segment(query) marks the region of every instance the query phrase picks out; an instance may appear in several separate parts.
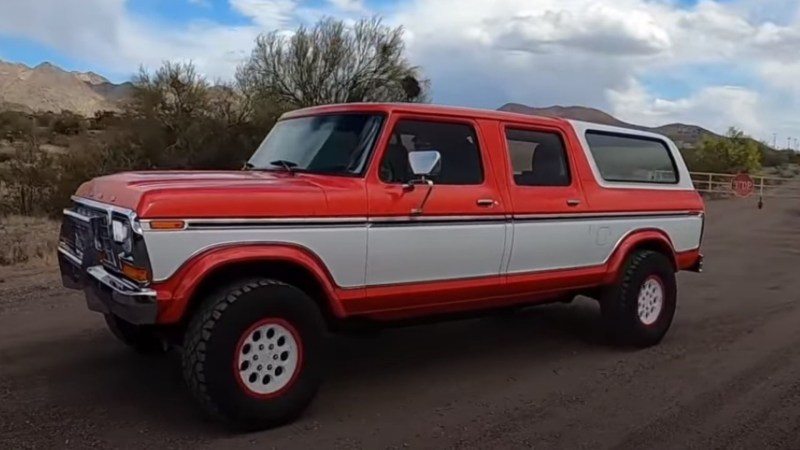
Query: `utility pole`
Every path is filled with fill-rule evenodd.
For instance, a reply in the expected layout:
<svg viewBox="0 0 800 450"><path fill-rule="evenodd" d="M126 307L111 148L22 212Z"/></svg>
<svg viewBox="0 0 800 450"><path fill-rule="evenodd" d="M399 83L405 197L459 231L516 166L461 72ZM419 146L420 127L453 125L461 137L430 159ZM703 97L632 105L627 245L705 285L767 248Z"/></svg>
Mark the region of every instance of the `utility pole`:
<svg viewBox="0 0 800 450"><path fill-rule="evenodd" d="M777 133L773 133L773 148L776 149L777 149Z"/></svg>
<svg viewBox="0 0 800 450"><path fill-rule="evenodd" d="M791 137L787 137L787 149L791 149L791 139L792 139Z"/></svg>

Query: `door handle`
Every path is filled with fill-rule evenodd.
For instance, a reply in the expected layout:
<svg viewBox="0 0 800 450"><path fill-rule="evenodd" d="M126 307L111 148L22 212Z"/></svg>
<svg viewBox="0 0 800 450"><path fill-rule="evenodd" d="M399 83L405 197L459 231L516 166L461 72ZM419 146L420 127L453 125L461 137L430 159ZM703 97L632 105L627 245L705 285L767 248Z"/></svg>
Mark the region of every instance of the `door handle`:
<svg viewBox="0 0 800 450"><path fill-rule="evenodd" d="M576 199L568 199L566 202L567 205L573 207L577 206L580 204L580 200Z"/></svg>
<svg viewBox="0 0 800 450"><path fill-rule="evenodd" d="M476 202L477 205L483 207L490 207L494 206L495 202L493 199L478 199Z"/></svg>

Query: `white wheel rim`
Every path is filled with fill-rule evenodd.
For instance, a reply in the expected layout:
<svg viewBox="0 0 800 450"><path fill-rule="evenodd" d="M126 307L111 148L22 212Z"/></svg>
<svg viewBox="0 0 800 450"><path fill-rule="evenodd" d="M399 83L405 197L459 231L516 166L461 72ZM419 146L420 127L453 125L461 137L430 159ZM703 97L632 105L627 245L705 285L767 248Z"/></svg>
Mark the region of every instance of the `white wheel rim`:
<svg viewBox="0 0 800 450"><path fill-rule="evenodd" d="M638 313L640 321L645 325L651 325L655 323L659 317L663 307L664 299L664 289L660 280L655 277L649 277L641 286L638 297Z"/></svg>
<svg viewBox="0 0 800 450"><path fill-rule="evenodd" d="M242 338L237 349L237 357L235 370L242 385L254 394L261 396L274 394L287 387L294 379L301 360L301 349L296 334L290 325L272 320L261 322L250 328Z"/></svg>

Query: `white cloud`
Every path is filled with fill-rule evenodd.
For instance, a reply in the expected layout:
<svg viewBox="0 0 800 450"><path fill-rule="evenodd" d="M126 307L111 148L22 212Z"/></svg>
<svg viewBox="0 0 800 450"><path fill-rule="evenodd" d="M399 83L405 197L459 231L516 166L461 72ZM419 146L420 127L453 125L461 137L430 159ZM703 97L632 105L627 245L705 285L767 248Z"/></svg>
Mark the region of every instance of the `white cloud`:
<svg viewBox="0 0 800 450"><path fill-rule="evenodd" d="M331 6L337 10L344 12L353 12L360 13L368 11L363 0L328 0L328 2Z"/></svg>
<svg viewBox="0 0 800 450"><path fill-rule="evenodd" d="M293 18L293 14L298 6L297 0L230 0L230 4L233 9L247 17L251 18L255 24L265 30L269 30L273 29L286 27Z"/></svg>
<svg viewBox="0 0 800 450"><path fill-rule="evenodd" d="M625 120L650 124L675 121L695 123L721 132L731 124L770 139L773 132L797 134L800 130L789 119L800 106L800 70L796 49L800 47L800 0L702 0L691 8L680 7L676 0L406 0L381 9L388 24L404 24L410 57L432 78L436 101L495 107L509 100L541 106L552 104L580 104L603 108ZM311 8L305 0L228 0L232 8L250 20L252 24L234 27L207 21L178 26L131 14L122 0L41 0L24 2L6 2L0 21L0 34L31 39L81 59L100 70L132 73L141 62L152 68L166 59L193 60L201 71L213 77L231 76L237 63L250 52L256 34L277 28L287 29L327 14L351 19L371 13L363 0L328 0ZM647 92L641 80L678 72L689 65L711 67L723 65L731 72L719 73L719 83L689 79L683 80L694 89L680 98L669 92ZM749 86L730 86L730 80L753 79ZM733 73L746 76L728 77Z"/></svg>
<svg viewBox="0 0 800 450"><path fill-rule="evenodd" d="M718 131L723 131L730 126L746 129L752 133L764 136L769 130L757 111L761 109L761 98L759 93L744 88L733 86L713 86L700 89L690 96L675 100L664 99L645 91L635 79L630 79L623 90L609 90L608 97L614 112L621 120L649 126L656 126L677 122L703 124Z"/></svg>
<svg viewBox="0 0 800 450"><path fill-rule="evenodd" d="M669 49L672 45L669 35L648 11L624 9L620 7L597 3L593 3L580 10L549 10L518 13L510 17L500 16L487 19L483 22L484 28L497 30L495 46L501 49L528 51L535 53L554 53L568 49L579 50L594 54L619 55L644 55L657 54Z"/></svg>
<svg viewBox="0 0 800 450"><path fill-rule="evenodd" d="M681 9L670 1L619 0L600 2L584 0L496 0L492 2L453 0L419 0L400 10L394 20L407 25L414 34L411 49L417 60L435 76L447 73L448 81L444 88L434 82L434 88L450 90L457 73L464 74L456 85L467 94L481 89L482 78L501 99L496 102L515 101L543 106L555 103L564 105L577 104L600 107L630 122L654 125L676 122L696 123L721 133L729 126L738 126L759 137L771 137L773 132L785 135L800 132L791 118L800 105L800 65L796 61L796 49L800 47L800 20L796 20L799 1L774 0L702 1L691 9ZM724 66L738 75L720 71L718 84L708 84L708 80L683 80L689 85L697 81L694 91L676 98L673 93L647 92L639 80L678 72L689 66ZM783 23L763 21L764 10L769 8L795 18ZM730 86L726 78L737 80L753 78L749 86Z"/></svg>

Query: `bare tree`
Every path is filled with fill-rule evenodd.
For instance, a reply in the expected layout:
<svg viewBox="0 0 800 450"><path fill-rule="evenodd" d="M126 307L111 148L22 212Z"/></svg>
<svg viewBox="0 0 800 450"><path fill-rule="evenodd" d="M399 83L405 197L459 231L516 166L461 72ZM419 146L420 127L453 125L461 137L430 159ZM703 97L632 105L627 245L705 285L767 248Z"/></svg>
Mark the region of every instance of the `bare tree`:
<svg viewBox="0 0 800 450"><path fill-rule="evenodd" d="M289 37L275 31L258 37L249 60L238 68L237 77L240 86L263 100L287 107L301 107L334 103L386 101L395 102L426 102L429 80L421 78L418 67L412 65L406 60L402 27L392 28L383 25L378 17L360 20L350 29L342 21L324 17L311 29L301 26Z"/></svg>

